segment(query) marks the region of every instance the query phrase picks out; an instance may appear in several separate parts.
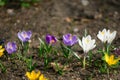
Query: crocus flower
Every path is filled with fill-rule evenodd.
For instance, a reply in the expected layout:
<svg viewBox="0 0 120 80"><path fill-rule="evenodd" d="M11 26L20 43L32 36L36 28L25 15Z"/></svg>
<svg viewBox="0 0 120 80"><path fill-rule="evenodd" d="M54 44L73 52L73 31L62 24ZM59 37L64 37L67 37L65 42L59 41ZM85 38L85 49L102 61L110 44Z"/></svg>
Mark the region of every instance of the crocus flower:
<svg viewBox="0 0 120 80"><path fill-rule="evenodd" d="M3 54L5 53L3 53L5 49L4 48L3 49L1 45L0 48L0 58Z"/></svg>
<svg viewBox="0 0 120 80"><path fill-rule="evenodd" d="M106 42L110 44L112 43L112 42L115 38L117 32L116 31L110 32L110 30L103 29L101 32L100 30L97 36L103 43L107 43Z"/></svg>
<svg viewBox="0 0 120 80"><path fill-rule="evenodd" d="M105 29L104 28L101 32L100 30L97 36L103 43L106 43L107 39L107 30Z"/></svg>
<svg viewBox="0 0 120 80"><path fill-rule="evenodd" d="M107 64L110 66L114 65L118 63L120 59L120 57L116 59L115 60L114 55L110 55L110 56L106 53L105 52L105 57L104 58Z"/></svg>
<svg viewBox="0 0 120 80"><path fill-rule="evenodd" d="M51 35L47 34L45 40L46 38L46 43L48 44L52 44L52 45L56 43L57 40L56 37L55 37Z"/></svg>
<svg viewBox="0 0 120 80"><path fill-rule="evenodd" d="M26 72L26 75L29 80L38 80L41 73L39 72L41 71L35 72L34 70L31 72Z"/></svg>
<svg viewBox="0 0 120 80"><path fill-rule="evenodd" d="M65 45L70 46L71 46L78 42L77 36L76 35L68 34L70 33L63 35L63 41Z"/></svg>
<svg viewBox="0 0 120 80"><path fill-rule="evenodd" d="M110 32L110 30L108 30L107 35L107 42L111 44L114 39L115 39L117 31Z"/></svg>
<svg viewBox="0 0 120 80"><path fill-rule="evenodd" d="M46 79L42 73L39 78L39 80L48 80L47 77Z"/></svg>
<svg viewBox="0 0 120 80"><path fill-rule="evenodd" d="M87 53L91 50L96 47L95 40L96 39L91 39L91 36L89 35L87 36L82 38L82 40L79 39L79 44L83 49L84 53Z"/></svg>
<svg viewBox="0 0 120 80"><path fill-rule="evenodd" d="M11 54L17 51L17 46L15 42L8 42L6 46L5 44L5 48L9 55L10 54Z"/></svg>
<svg viewBox="0 0 120 80"><path fill-rule="evenodd" d="M89 51L96 47L95 40L90 38L92 37L89 35L87 36L82 38L82 40L78 39L79 40L79 44L83 49L84 53L85 53L83 61L83 68L85 68L86 60L86 56Z"/></svg>
<svg viewBox="0 0 120 80"><path fill-rule="evenodd" d="M23 32L18 32L18 34L17 34L19 39L23 42L28 42L26 41L30 40L31 36L32 36L32 32L30 31L21 31Z"/></svg>

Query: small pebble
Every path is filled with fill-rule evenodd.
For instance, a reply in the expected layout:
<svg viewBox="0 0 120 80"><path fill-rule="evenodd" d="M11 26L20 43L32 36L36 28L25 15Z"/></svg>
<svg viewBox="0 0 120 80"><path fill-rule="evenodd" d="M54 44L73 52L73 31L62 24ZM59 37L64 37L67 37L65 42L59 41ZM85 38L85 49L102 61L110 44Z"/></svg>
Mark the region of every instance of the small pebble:
<svg viewBox="0 0 120 80"><path fill-rule="evenodd" d="M74 28L74 32L78 33L77 32L79 31L78 28Z"/></svg>
<svg viewBox="0 0 120 80"><path fill-rule="evenodd" d="M87 6L89 3L89 1L87 0L81 0L83 6Z"/></svg>
<svg viewBox="0 0 120 80"><path fill-rule="evenodd" d="M15 13L13 9L7 9L7 13L10 15L14 15Z"/></svg>

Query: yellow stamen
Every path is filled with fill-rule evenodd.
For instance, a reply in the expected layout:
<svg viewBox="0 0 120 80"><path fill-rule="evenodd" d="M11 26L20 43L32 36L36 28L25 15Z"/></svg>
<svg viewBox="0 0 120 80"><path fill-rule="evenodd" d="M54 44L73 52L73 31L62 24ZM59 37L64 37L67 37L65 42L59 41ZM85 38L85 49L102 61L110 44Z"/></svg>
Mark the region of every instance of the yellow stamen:
<svg viewBox="0 0 120 80"><path fill-rule="evenodd" d="M55 40L51 40L50 43L51 44L55 43Z"/></svg>
<svg viewBox="0 0 120 80"><path fill-rule="evenodd" d="M102 35L106 34L104 33L106 32L101 32Z"/></svg>
<svg viewBox="0 0 120 80"><path fill-rule="evenodd" d="M13 48L11 43L9 46L10 50L11 49Z"/></svg>
<svg viewBox="0 0 120 80"><path fill-rule="evenodd" d="M89 41L90 40L86 39L86 43L89 43Z"/></svg>
<svg viewBox="0 0 120 80"><path fill-rule="evenodd" d="M69 40L72 40L72 36L70 34Z"/></svg>

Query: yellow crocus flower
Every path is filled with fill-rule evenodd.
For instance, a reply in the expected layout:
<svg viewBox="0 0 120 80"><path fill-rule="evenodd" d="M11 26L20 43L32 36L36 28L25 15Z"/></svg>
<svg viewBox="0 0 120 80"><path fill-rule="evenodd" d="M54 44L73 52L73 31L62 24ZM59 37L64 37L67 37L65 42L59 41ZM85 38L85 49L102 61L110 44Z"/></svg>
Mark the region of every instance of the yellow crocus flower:
<svg viewBox="0 0 120 80"><path fill-rule="evenodd" d="M3 53L5 49L4 48L3 49L1 45L0 48L0 58L3 54L5 53Z"/></svg>
<svg viewBox="0 0 120 80"><path fill-rule="evenodd" d="M39 72L41 71L35 72L34 70L31 72L26 72L26 76L27 76L29 80L38 80L41 73Z"/></svg>
<svg viewBox="0 0 120 80"><path fill-rule="evenodd" d="M105 60L108 64L110 66L117 64L120 59L120 57L116 59L115 60L115 56L114 55L110 55L110 57L106 52L105 54Z"/></svg>
<svg viewBox="0 0 120 80"><path fill-rule="evenodd" d="M48 80L47 77L46 79L42 73L39 78L39 80Z"/></svg>

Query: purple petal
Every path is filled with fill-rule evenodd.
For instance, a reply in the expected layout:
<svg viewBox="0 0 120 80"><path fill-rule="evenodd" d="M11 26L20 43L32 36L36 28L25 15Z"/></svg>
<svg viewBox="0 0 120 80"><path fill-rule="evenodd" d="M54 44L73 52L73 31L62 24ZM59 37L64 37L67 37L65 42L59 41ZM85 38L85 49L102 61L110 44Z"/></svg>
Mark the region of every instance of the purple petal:
<svg viewBox="0 0 120 80"><path fill-rule="evenodd" d="M18 38L22 41L24 41L24 38L22 37L20 31L18 34Z"/></svg>
<svg viewBox="0 0 120 80"><path fill-rule="evenodd" d="M46 36L46 43L48 44L52 44L52 45L56 43L57 39L53 36L48 34Z"/></svg>
<svg viewBox="0 0 120 80"><path fill-rule="evenodd" d="M48 33L48 35L46 35L46 40L47 44L49 44L51 39L51 37Z"/></svg>
<svg viewBox="0 0 120 80"><path fill-rule="evenodd" d="M18 38L23 42L28 42L26 41L30 40L31 36L32 36L32 32L30 31L25 32L27 31L25 31L21 31L23 32L18 32Z"/></svg>
<svg viewBox="0 0 120 80"><path fill-rule="evenodd" d="M52 36L52 41L53 39L56 43L57 40L56 37Z"/></svg>
<svg viewBox="0 0 120 80"><path fill-rule="evenodd" d="M64 44L68 46L72 46L72 42L70 41L64 41Z"/></svg>
<svg viewBox="0 0 120 80"><path fill-rule="evenodd" d="M72 35L68 33L69 34L64 35L64 38L67 40L69 40Z"/></svg>
<svg viewBox="0 0 120 80"><path fill-rule="evenodd" d="M32 35L32 33L33 32L29 31L28 30L27 35L29 38L30 39Z"/></svg>
<svg viewBox="0 0 120 80"><path fill-rule="evenodd" d="M78 42L78 39L76 35L75 34L72 38L72 41L74 44Z"/></svg>
<svg viewBox="0 0 120 80"><path fill-rule="evenodd" d="M74 35L73 37L71 33L70 35L69 33L65 35L63 35L63 41L65 45L70 46L75 45L73 44L77 43L77 36Z"/></svg>
<svg viewBox="0 0 120 80"><path fill-rule="evenodd" d="M10 54L11 54L17 51L17 46L15 42L8 42L6 46L5 47L5 48L9 55Z"/></svg>

